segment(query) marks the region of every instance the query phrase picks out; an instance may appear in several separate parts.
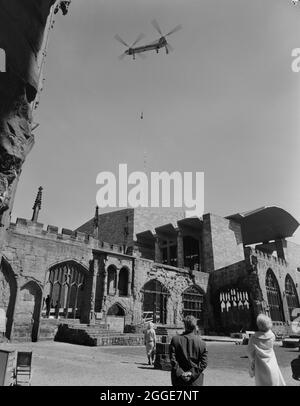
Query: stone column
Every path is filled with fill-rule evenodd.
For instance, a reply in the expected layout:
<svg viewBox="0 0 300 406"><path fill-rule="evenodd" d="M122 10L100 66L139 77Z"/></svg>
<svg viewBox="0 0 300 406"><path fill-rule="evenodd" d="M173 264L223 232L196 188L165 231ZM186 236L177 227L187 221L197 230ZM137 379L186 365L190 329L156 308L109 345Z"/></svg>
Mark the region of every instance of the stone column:
<svg viewBox="0 0 300 406"><path fill-rule="evenodd" d="M103 310L105 306L107 294L107 285L108 273L104 262L102 266L103 266L103 281L102 279L103 287L103 292L101 302L101 310L102 312L105 310Z"/></svg>
<svg viewBox="0 0 300 406"><path fill-rule="evenodd" d="M170 256L170 242L168 239L167 244L167 264L170 265L171 265Z"/></svg>
<svg viewBox="0 0 300 406"><path fill-rule="evenodd" d="M292 321L290 315L288 307L287 299L286 295L286 291L284 290L283 289L282 298L282 304L284 316L285 322L289 324Z"/></svg>
<svg viewBox="0 0 300 406"><path fill-rule="evenodd" d="M95 324L95 303L96 293L97 277L99 266L99 261L98 259L94 257L93 264L92 286L91 289L90 307L90 311L89 324Z"/></svg>
<svg viewBox="0 0 300 406"><path fill-rule="evenodd" d="M277 257L282 259L285 260L285 255L284 251L283 242L285 240L281 239L277 239L276 241L275 239L275 245L277 253Z"/></svg>
<svg viewBox="0 0 300 406"><path fill-rule="evenodd" d="M16 294L15 301L14 305L12 318L12 322L9 340L13 340L14 338L15 323L17 312L18 306L19 308L20 292L22 283L21 279L19 275L14 274L15 281L16 285ZM0 259L1 261L1 256Z"/></svg>
<svg viewBox="0 0 300 406"><path fill-rule="evenodd" d="M200 238L199 241L198 247L199 253L198 261L199 265L199 271L203 271L203 267L202 254L202 242Z"/></svg>
<svg viewBox="0 0 300 406"><path fill-rule="evenodd" d="M132 272L130 269L128 272L128 285L127 292L128 296L131 296L131 286Z"/></svg>
<svg viewBox="0 0 300 406"><path fill-rule="evenodd" d="M116 274L116 278L115 291L115 295L117 295L118 291L118 287L119 279L120 269L117 269Z"/></svg>
<svg viewBox="0 0 300 406"><path fill-rule="evenodd" d="M177 267L179 268L183 268L184 266L184 253L183 238L182 233L179 229L178 231L177 238Z"/></svg>
<svg viewBox="0 0 300 406"><path fill-rule="evenodd" d="M158 236L155 236L155 262L160 263L161 263L162 259L161 258L161 250L159 244L159 240Z"/></svg>

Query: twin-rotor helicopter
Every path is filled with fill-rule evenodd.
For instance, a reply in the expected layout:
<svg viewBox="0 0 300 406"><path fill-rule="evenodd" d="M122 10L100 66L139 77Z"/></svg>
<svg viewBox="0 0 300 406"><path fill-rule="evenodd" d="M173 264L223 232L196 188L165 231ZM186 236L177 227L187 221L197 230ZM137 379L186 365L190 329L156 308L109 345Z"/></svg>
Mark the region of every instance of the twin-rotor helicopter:
<svg viewBox="0 0 300 406"><path fill-rule="evenodd" d="M151 43L140 46L135 46L138 42L142 40L145 36L144 34L140 34L130 47L117 33L114 38L128 48L123 54L119 56L119 59L123 59L127 55L132 55L135 60L135 54L143 58L146 56L142 53L152 50L154 50L158 53L160 48L165 48L167 54L172 51L173 51L173 47L168 43L166 38L172 34L180 30L183 27L180 25L178 25L164 36L159 25L157 21L153 19L152 23L153 27L157 30L161 37L155 41Z"/></svg>

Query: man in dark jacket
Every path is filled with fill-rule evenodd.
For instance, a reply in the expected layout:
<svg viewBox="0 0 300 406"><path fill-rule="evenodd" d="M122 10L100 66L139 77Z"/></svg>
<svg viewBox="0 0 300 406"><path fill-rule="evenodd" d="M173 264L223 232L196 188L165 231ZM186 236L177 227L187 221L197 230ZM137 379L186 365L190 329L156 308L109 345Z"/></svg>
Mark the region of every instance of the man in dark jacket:
<svg viewBox="0 0 300 406"><path fill-rule="evenodd" d="M197 324L196 319L192 316L187 316L184 320L185 331L181 334L173 337L171 341L169 349L171 365L172 365L171 376L172 386L203 386L203 371L207 365L207 351L205 343L196 332Z"/></svg>

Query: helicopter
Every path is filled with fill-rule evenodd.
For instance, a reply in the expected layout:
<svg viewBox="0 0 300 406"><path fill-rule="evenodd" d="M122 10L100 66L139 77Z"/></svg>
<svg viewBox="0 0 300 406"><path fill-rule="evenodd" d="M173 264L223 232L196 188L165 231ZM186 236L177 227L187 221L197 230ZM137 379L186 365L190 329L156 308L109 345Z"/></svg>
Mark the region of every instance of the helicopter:
<svg viewBox="0 0 300 406"><path fill-rule="evenodd" d="M151 43L136 47L135 46L139 41L145 37L145 35L141 33L130 47L117 33L114 38L124 45L128 48L123 54L119 56L119 59L123 59L125 55L132 55L134 60L136 54L142 57L146 57L142 53L147 51L154 50L158 53L160 48L165 47L166 53L167 54L175 49L168 43L166 37L176 32L182 28L182 26L178 25L164 36L159 25L157 21L153 19L152 23L153 27L157 30L160 35L159 39Z"/></svg>

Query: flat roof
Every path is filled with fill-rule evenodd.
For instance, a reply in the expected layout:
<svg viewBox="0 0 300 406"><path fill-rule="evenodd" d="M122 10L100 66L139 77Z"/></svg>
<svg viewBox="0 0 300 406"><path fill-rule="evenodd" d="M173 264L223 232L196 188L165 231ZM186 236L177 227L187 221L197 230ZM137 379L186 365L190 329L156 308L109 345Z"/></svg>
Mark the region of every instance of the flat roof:
<svg viewBox="0 0 300 406"><path fill-rule="evenodd" d="M231 219L241 224L241 228L243 237L243 244L252 244L260 242L264 242L278 239L290 237L294 234L299 225L298 221L289 213L283 209L275 206L265 206L254 210L241 213L237 213L226 217L227 219Z"/></svg>

